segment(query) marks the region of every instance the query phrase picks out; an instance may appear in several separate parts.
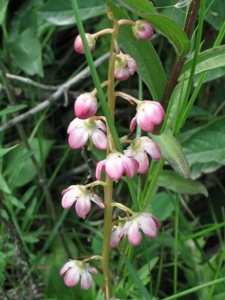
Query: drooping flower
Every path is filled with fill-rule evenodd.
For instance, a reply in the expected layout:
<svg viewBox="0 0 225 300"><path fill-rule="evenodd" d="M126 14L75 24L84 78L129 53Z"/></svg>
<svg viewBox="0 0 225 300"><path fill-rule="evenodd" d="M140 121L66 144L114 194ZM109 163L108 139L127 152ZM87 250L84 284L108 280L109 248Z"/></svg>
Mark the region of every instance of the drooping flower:
<svg viewBox="0 0 225 300"><path fill-rule="evenodd" d="M131 56L127 54L123 54L121 51L120 54L117 54L115 60L115 66L114 77L118 80L123 81L127 80L132 74L133 76L136 71L137 67L136 62Z"/></svg>
<svg viewBox="0 0 225 300"><path fill-rule="evenodd" d="M121 236L127 235L128 237L128 241L134 246L135 246L139 245L142 239L142 235L140 231L141 228L143 232L146 236L147 236L151 238L155 237L157 233L157 229L160 225L160 223L157 218L155 218L152 214L146 213L139 213L134 215L131 219L126 222L122 228L113 228L113 231L111 235L110 246L110 247L114 248L119 244L119 240L123 237Z"/></svg>
<svg viewBox="0 0 225 300"><path fill-rule="evenodd" d="M81 277L81 287L83 290L87 290L91 287L92 283L92 277L90 273L95 274L95 276L98 272L96 268L88 266L90 265L77 260L71 260L65 264L62 268L60 272L60 276L64 276L64 282L68 287L72 287L78 284L78 283Z"/></svg>
<svg viewBox="0 0 225 300"><path fill-rule="evenodd" d="M135 116L131 121L130 126L130 130L132 133L137 123L141 129L147 132L153 131L154 125L160 124L163 120L165 116L165 114L164 110L162 106L159 102L154 101L150 101L144 100L146 101L140 101L136 109L137 112Z"/></svg>
<svg viewBox="0 0 225 300"><path fill-rule="evenodd" d="M97 105L98 105L96 97L95 97L90 93L83 93L85 94L81 94L76 100L74 106L74 110L76 117L78 117L80 119L86 119L93 116L96 113L97 109Z"/></svg>
<svg viewBox="0 0 225 300"><path fill-rule="evenodd" d="M132 29L134 34L137 39L141 40L145 40L150 39L153 35L153 28L151 24L148 21L144 20L139 20L137 21L136 21L134 26L132 26Z"/></svg>
<svg viewBox="0 0 225 300"><path fill-rule="evenodd" d="M99 196L91 192L82 185L74 185L70 186L66 189L62 191L62 196L63 194L62 201L62 206L64 209L68 209L72 206L74 205L76 210L77 215L81 218L84 218L89 212L91 208L91 201L95 202L101 209L104 209L105 207L104 203L102 201Z"/></svg>
<svg viewBox="0 0 225 300"><path fill-rule="evenodd" d="M129 178L132 178L136 172L138 168L138 162L135 160L131 158L127 157L123 154L115 151L115 152L110 153L105 160L98 162L96 166L96 178L101 181L101 171L105 169L106 172L109 177L113 180L119 180L123 175L127 174Z"/></svg>
<svg viewBox="0 0 225 300"><path fill-rule="evenodd" d="M137 172L141 174L145 174L147 171L149 166L149 162L148 155L149 155L155 160L159 160L161 157L161 152L159 146L148 137L146 136L139 137L138 135L138 137L134 139L130 146L125 150L124 149L124 154L128 157L133 157L139 164L139 166Z"/></svg>
<svg viewBox="0 0 225 300"><path fill-rule="evenodd" d="M81 37L82 36L78 35L75 40L74 43L74 47L75 51L81 54L84 54L85 53ZM94 36L89 33L86 33L85 35L90 51L94 51L96 43L96 40Z"/></svg>
<svg viewBox="0 0 225 300"><path fill-rule="evenodd" d="M107 140L106 136L104 132L106 132L106 127L104 123L100 120L97 120L93 117L83 120L76 118L70 123L67 132L69 135L68 141L69 145L72 149L77 149L81 148L87 143L88 139L89 138L97 148L101 150L105 150L107 145Z"/></svg>

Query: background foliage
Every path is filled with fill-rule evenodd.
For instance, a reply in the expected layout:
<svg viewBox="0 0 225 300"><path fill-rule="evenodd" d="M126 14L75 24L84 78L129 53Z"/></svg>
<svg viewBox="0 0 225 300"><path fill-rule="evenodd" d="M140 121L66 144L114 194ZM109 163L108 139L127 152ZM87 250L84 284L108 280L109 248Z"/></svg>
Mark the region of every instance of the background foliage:
<svg viewBox="0 0 225 300"><path fill-rule="evenodd" d="M81 291L79 286L72 289L65 287L58 271L68 259L92 254L101 254L102 214L94 206L85 221L78 219L73 210L63 211L61 205L61 191L68 186L79 182L88 183L94 176L94 167L96 162L104 158L104 153L96 149L90 152L85 148L80 151L72 151L67 144L67 126L74 116L73 107L75 97L85 91L91 91L94 87L90 74L78 78L80 73L86 66L85 57L73 52L74 37L78 34L71 1L51 0L14 1L0 0L1 56L0 164L1 230L0 269L1 298L7 299L103 299L101 292L103 282L100 268L92 288L86 292ZM140 17L147 18L154 26L155 34L150 44L147 40L141 44L135 40L126 26L122 27L119 34L119 42L125 51L135 58L138 64L138 72L143 82L136 75L124 84L118 83L118 88L144 99L161 100L166 83L177 55L188 56L169 104L165 128L171 129L180 142L191 168L190 179L185 179L176 174L167 163L156 179L154 190L148 199L149 187L152 177L150 172L145 180L145 184L140 195L162 223L157 238L150 241L146 239L137 247L130 248L125 252L123 246L112 251L112 276L115 293L119 299L210 299L214 300L223 299L225 295L224 258L225 254L224 237L225 119L225 53L224 35L225 31L225 9L224 0L202 1L199 18L203 19L201 36L198 42L198 23L190 42L182 31L188 7L176 7L177 0L159 0L150 2L140 1L138 8L136 0L107 1L117 18L129 17L135 20ZM94 32L112 26L106 15L106 4L104 0L77 1L86 32ZM120 136L128 133L129 122L134 114L134 108L119 100L116 107L116 126ZM121 202L132 205L126 184L122 181L115 186L115 197ZM95 60L108 52L109 36L102 36L93 55ZM103 60L98 68L99 79L103 81L107 78L107 60ZM174 155L174 148L166 149L165 158L171 162ZM141 178L135 177L133 182L135 190L140 190ZM18 116L22 116L24 121L16 123L11 120L18 120ZM155 171L157 166L152 163L150 171ZM70 83L77 74L78 79ZM199 53L195 54L198 45Z"/></svg>

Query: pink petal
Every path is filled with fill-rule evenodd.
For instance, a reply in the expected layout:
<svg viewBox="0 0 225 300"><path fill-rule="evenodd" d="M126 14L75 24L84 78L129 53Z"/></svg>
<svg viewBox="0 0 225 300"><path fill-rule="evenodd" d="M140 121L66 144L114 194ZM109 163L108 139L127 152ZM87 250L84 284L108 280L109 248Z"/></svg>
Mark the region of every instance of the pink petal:
<svg viewBox="0 0 225 300"><path fill-rule="evenodd" d="M66 272L71 268L75 267L74 261L72 260L70 261L65 264L64 265L61 269L60 272L60 276L63 276L65 272Z"/></svg>
<svg viewBox="0 0 225 300"><path fill-rule="evenodd" d="M146 100L145 105L146 103L145 111L147 115L150 119L151 123L156 124L160 124L163 120L165 116L165 113L160 103L159 103L155 101L148 101L148 104Z"/></svg>
<svg viewBox="0 0 225 300"><path fill-rule="evenodd" d="M155 142L151 141L152 142L144 143L144 147L143 147L146 152L155 160L159 160L161 157L161 151L159 147Z"/></svg>
<svg viewBox="0 0 225 300"><path fill-rule="evenodd" d="M115 71L114 75L115 79L122 81L123 81L127 80L130 76L130 74L129 69L125 67L124 69L123 67Z"/></svg>
<svg viewBox="0 0 225 300"><path fill-rule="evenodd" d="M110 247L112 248L116 248L118 245L120 241L119 233L121 232L121 229L118 229L114 230L111 234L110 243Z"/></svg>
<svg viewBox="0 0 225 300"><path fill-rule="evenodd" d="M108 176L113 180L118 180L123 176L124 172L124 168L122 160L122 156L126 157L122 154L114 153L112 154L111 154L107 157L105 165L105 169Z"/></svg>
<svg viewBox="0 0 225 300"><path fill-rule="evenodd" d="M106 150L107 146L107 139L105 133L104 133L100 130L96 128L94 129L93 129L91 133L91 137L93 142L96 147L97 148L101 150Z"/></svg>
<svg viewBox="0 0 225 300"><path fill-rule="evenodd" d="M134 159L138 161L139 165L138 171L137 172L141 174L145 174L147 172L149 165L149 161L146 153L142 152L143 151L138 151L134 157Z"/></svg>
<svg viewBox="0 0 225 300"><path fill-rule="evenodd" d="M70 189L72 190L68 190L64 195L62 199L62 203L61 203L63 208L65 209L69 209L75 202L80 193L77 189Z"/></svg>
<svg viewBox="0 0 225 300"><path fill-rule="evenodd" d="M105 123L100 120L95 120L96 127L100 129L104 132L108 131L107 130Z"/></svg>
<svg viewBox="0 0 225 300"><path fill-rule="evenodd" d="M121 157L123 164L124 168L126 169L127 175L130 178L132 178L134 175L136 171L136 166L134 162L133 162L131 158L129 158L124 155Z"/></svg>
<svg viewBox="0 0 225 300"><path fill-rule="evenodd" d="M136 246L140 244L142 237L141 233L139 231L139 227L137 223L138 222L133 222L133 223L129 228L127 233L129 242L134 246Z"/></svg>
<svg viewBox="0 0 225 300"><path fill-rule="evenodd" d="M153 219L151 214L148 214L151 216L147 217L140 215L139 219L140 223L140 228L143 230L144 234L151 238L154 238L156 236L157 230L157 224L155 220Z"/></svg>
<svg viewBox="0 0 225 300"><path fill-rule="evenodd" d="M89 212L91 208L91 203L88 197L83 195L81 195L78 199L75 205L76 212L79 217L82 218L86 217L86 216Z"/></svg>
<svg viewBox="0 0 225 300"><path fill-rule="evenodd" d="M96 164L96 178L99 180L101 180L101 174L102 170L106 169L105 168L105 164L106 160L103 160L99 162Z"/></svg>
<svg viewBox="0 0 225 300"><path fill-rule="evenodd" d="M97 99L89 93L84 93L79 96L75 102L74 107L74 111L76 116L81 119L86 119L93 116L96 113L97 109Z"/></svg>
<svg viewBox="0 0 225 300"><path fill-rule="evenodd" d="M133 132L135 127L137 123L137 117L135 114L135 117L131 120L130 125L130 131Z"/></svg>
<svg viewBox="0 0 225 300"><path fill-rule="evenodd" d="M98 195L94 194L94 196L91 196L90 194L90 199L94 202L102 209L106 208L105 207L104 203L102 201Z"/></svg>
<svg viewBox="0 0 225 300"><path fill-rule="evenodd" d="M140 110L138 110L137 115L137 123L141 129L147 132L149 132L153 130L153 125L149 117L145 112L146 111Z"/></svg>
<svg viewBox="0 0 225 300"><path fill-rule="evenodd" d="M83 290L87 290L91 287L92 281L92 277L90 273L86 270L83 270L82 274L81 275L81 287Z"/></svg>
<svg viewBox="0 0 225 300"><path fill-rule="evenodd" d="M83 147L86 143L88 139L88 132L85 128L81 127L77 127L79 128L76 128L71 132L69 136L68 141L70 147L75 150L76 149Z"/></svg>
<svg viewBox="0 0 225 300"><path fill-rule="evenodd" d="M76 118L72 121L71 121L68 127L67 132L69 134L79 125L81 125L79 124L83 121L78 118Z"/></svg>
<svg viewBox="0 0 225 300"><path fill-rule="evenodd" d="M64 278L64 282L68 287L72 287L76 285L79 281L80 277L78 268L72 268L68 270L65 274Z"/></svg>

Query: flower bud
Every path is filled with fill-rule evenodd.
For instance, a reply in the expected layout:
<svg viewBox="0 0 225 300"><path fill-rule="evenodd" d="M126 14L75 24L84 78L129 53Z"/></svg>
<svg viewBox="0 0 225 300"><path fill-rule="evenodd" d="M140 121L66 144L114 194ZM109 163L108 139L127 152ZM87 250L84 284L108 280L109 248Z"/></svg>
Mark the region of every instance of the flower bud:
<svg viewBox="0 0 225 300"><path fill-rule="evenodd" d="M123 54L121 51L120 54L116 55L115 62L115 66L114 77L118 80L123 81L127 80L132 74L133 76L136 71L137 67L135 60L128 54Z"/></svg>
<svg viewBox="0 0 225 300"><path fill-rule="evenodd" d="M81 94L76 100L74 106L74 111L76 116L80 119L86 119L93 116L96 113L97 109L97 101L96 97L92 96L92 94L88 93L83 93L85 94Z"/></svg>
<svg viewBox="0 0 225 300"><path fill-rule="evenodd" d="M149 132L153 130L155 124L160 124L163 120L165 116L165 114L164 110L162 106L159 102L153 101L149 101L145 100L147 101L140 101L136 108L137 112L135 116L131 121L130 126L130 130L132 133L137 123L142 130Z"/></svg>
<svg viewBox="0 0 225 300"><path fill-rule="evenodd" d="M81 37L82 36L78 35L75 40L74 43L74 48L76 52L83 54L85 53ZM85 34L85 35L90 51L94 51L95 50L96 40L93 36L94 35L92 35L88 33Z"/></svg>
<svg viewBox="0 0 225 300"><path fill-rule="evenodd" d="M136 21L134 26L132 26L132 29L134 34L137 39L142 40L146 40L150 39L153 35L153 28L151 24L148 21L144 20L139 20L137 21Z"/></svg>

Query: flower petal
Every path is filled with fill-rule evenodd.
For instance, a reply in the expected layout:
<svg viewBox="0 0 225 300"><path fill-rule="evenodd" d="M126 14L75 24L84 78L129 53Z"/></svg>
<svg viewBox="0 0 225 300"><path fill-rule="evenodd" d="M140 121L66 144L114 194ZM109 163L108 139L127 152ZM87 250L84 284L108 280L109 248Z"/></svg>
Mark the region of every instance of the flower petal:
<svg viewBox="0 0 225 300"><path fill-rule="evenodd" d="M121 231L121 229L118 229L114 230L111 234L110 243L110 247L112 248L116 248L118 245L120 241L120 239L119 235Z"/></svg>
<svg viewBox="0 0 225 300"><path fill-rule="evenodd" d="M96 178L99 180L101 180L101 173L103 169L104 171L105 167L106 160L101 160L103 161L99 161L96 165Z"/></svg>
<svg viewBox="0 0 225 300"><path fill-rule="evenodd" d="M136 246L140 244L142 237L141 233L139 231L139 227L137 223L138 222L132 222L132 223L127 232L129 242L134 246Z"/></svg>
<svg viewBox="0 0 225 300"><path fill-rule="evenodd" d="M64 282L68 287L72 287L76 285L79 281L80 277L78 268L74 267L76 268L72 268L68 270L65 274L64 278Z"/></svg>
<svg viewBox="0 0 225 300"><path fill-rule="evenodd" d="M62 199L62 203L61 203L63 208L65 209L69 209L75 202L76 201L78 196L79 196L79 194L78 190L74 189L70 189L72 190L68 190L63 196Z"/></svg>
<svg viewBox="0 0 225 300"><path fill-rule="evenodd" d="M104 203L102 201L98 195L94 194L93 197L90 193L90 199L94 202L102 209L106 208L105 207Z"/></svg>
<svg viewBox="0 0 225 300"><path fill-rule="evenodd" d="M75 150L76 149L83 147L86 143L88 139L88 131L83 127L77 127L79 128L74 128L69 135L68 142L70 147Z"/></svg>
<svg viewBox="0 0 225 300"><path fill-rule="evenodd" d="M106 158L105 169L108 176L113 180L118 180L123 176L124 172L124 168L123 163L121 158L122 156L126 157L123 154L119 153L112 153Z"/></svg>
<svg viewBox="0 0 225 300"><path fill-rule="evenodd" d="M86 270L83 270L82 274L81 275L81 288L84 290L88 290L90 287L92 283L92 277L90 273Z"/></svg>
<svg viewBox="0 0 225 300"><path fill-rule="evenodd" d="M91 135L92 140L96 148L97 148L101 150L106 150L107 146L107 139L105 133L100 130L96 128L92 130Z"/></svg>
<svg viewBox="0 0 225 300"><path fill-rule="evenodd" d="M81 195L78 199L75 205L76 212L79 217L82 218L86 217L86 216L89 212L91 208L91 203L88 196Z"/></svg>
<svg viewBox="0 0 225 300"><path fill-rule="evenodd" d="M74 260L70 260L72 261L69 261L65 264L64 265L61 269L60 272L60 276L63 276L65 272L66 273L70 268L76 267L75 266Z"/></svg>
<svg viewBox="0 0 225 300"><path fill-rule="evenodd" d="M135 127L137 123L137 115L135 115L135 117L131 120L130 125L130 131L133 132Z"/></svg>
<svg viewBox="0 0 225 300"><path fill-rule="evenodd" d="M151 238L154 238L156 236L157 232L158 223L156 223L155 218L153 219L151 214L147 214L149 215L148 217L140 215L139 219L140 223L140 228L143 230L144 234Z"/></svg>
<svg viewBox="0 0 225 300"><path fill-rule="evenodd" d="M149 161L146 153L139 151L135 154L134 158L137 162L138 160L139 166L137 172L140 174L145 174L147 172L149 165Z"/></svg>

